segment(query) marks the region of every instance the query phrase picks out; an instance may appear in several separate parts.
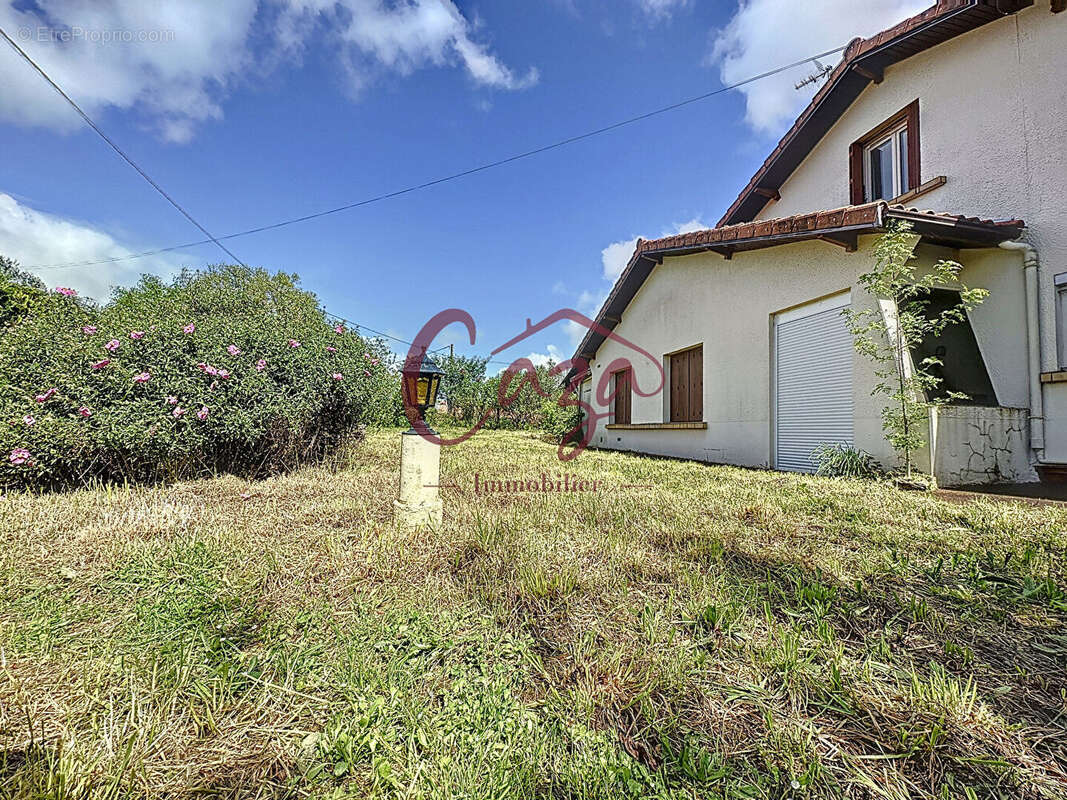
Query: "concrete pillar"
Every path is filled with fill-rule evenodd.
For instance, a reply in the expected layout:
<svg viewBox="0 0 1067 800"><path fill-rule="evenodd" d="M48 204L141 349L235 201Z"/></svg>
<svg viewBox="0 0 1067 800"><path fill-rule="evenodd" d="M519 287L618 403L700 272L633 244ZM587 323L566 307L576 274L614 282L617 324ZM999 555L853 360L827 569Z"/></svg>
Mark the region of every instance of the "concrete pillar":
<svg viewBox="0 0 1067 800"><path fill-rule="evenodd" d="M407 529L439 526L442 522L443 505L439 495L440 471L440 445L428 441L413 431L402 433L399 498L395 503L397 523Z"/></svg>

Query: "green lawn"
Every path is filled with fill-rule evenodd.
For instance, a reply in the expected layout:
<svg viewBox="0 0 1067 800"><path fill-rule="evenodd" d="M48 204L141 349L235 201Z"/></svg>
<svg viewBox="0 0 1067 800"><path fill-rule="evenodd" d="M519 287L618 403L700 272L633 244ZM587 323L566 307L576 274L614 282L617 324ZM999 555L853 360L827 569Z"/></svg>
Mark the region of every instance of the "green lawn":
<svg viewBox="0 0 1067 800"><path fill-rule="evenodd" d="M592 452L561 466L552 446L520 434L489 433L443 453L447 521L441 530L407 534L390 524L398 474L399 435L375 434L335 463L252 484L232 477L156 487L0 498L0 798L228 796L501 798L732 797L1065 797L1067 775L1067 508L1000 502L952 503L883 486ZM568 473L603 482L596 492L474 495L475 472L481 480L524 480Z"/></svg>

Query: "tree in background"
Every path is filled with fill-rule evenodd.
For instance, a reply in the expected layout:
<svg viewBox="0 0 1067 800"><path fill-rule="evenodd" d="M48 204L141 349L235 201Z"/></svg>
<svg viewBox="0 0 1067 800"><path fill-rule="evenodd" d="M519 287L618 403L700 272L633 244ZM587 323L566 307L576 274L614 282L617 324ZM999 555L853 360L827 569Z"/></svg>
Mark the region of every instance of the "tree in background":
<svg viewBox="0 0 1067 800"><path fill-rule="evenodd" d="M937 372L944 364L935 356L913 364L912 351L928 337L939 335L948 326L964 322L969 312L983 302L988 295L985 289L969 289L958 282L963 266L956 261L940 260L927 272L918 274L910 223L895 223L879 240L874 250L875 264L873 269L859 277L859 282L873 297L890 302L887 314L876 308L858 312L848 309L844 311L857 351L873 362L878 381L871 395L882 394L889 400L882 413L883 429L889 442L899 455L906 475L911 477L913 464L912 454L926 444L924 425L932 408L967 397L959 392L947 392L935 398L932 392L944 382ZM945 285L959 285L960 303L936 313L927 309L930 289Z"/></svg>
<svg viewBox="0 0 1067 800"><path fill-rule="evenodd" d="M34 303L39 301L47 294L44 283L35 276L21 269L17 261L0 254L0 329L13 326L29 313Z"/></svg>

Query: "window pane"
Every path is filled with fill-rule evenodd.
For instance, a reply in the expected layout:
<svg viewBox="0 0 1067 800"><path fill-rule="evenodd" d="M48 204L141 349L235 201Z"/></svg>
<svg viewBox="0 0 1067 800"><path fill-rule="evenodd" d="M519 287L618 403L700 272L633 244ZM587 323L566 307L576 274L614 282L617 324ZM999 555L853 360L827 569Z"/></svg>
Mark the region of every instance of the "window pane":
<svg viewBox="0 0 1067 800"><path fill-rule="evenodd" d="M900 189L899 194L903 194L911 190L909 178L909 150L908 133L905 128L898 133L899 160L900 180Z"/></svg>
<svg viewBox="0 0 1067 800"><path fill-rule="evenodd" d="M889 139L880 145L871 149L869 156L870 162L871 184L868 200L887 200L893 198L894 180L893 151L893 139Z"/></svg>

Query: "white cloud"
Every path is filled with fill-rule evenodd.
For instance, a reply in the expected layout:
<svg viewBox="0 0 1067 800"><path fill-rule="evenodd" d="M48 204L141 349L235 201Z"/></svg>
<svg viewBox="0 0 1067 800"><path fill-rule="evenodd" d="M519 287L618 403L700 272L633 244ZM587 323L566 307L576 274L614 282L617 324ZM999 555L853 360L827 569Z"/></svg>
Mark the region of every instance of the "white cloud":
<svg viewBox="0 0 1067 800"><path fill-rule="evenodd" d="M740 0L739 7L727 25L715 35L708 63L718 65L722 82L728 85L776 67L847 43L857 36L870 36L930 6L933 0L883 0L877 3L861 3L854 0L811 0L802 4L792 0ZM819 89L815 84L798 91L794 88L796 83L816 70L809 64L745 86L740 89L747 99L746 121L757 133L780 136ZM832 55L822 63L833 64L841 57Z"/></svg>
<svg viewBox="0 0 1067 800"><path fill-rule="evenodd" d="M558 363L568 357L563 354L557 346L550 343L547 347L547 353L530 352L526 357L536 366L544 366L550 362L554 363Z"/></svg>
<svg viewBox="0 0 1067 800"><path fill-rule="evenodd" d="M689 4L689 0L638 0L639 5L645 13L653 17L662 18L668 17L678 10L685 9Z"/></svg>
<svg viewBox="0 0 1067 800"><path fill-rule="evenodd" d="M179 4L146 3L142 0L41 0L34 6L11 0L0 0L0 25L92 116L108 108L138 111L163 140L187 143L202 123L223 117L223 103L231 88L253 74L258 80L280 65L298 60L306 48L327 49L335 54L354 95L385 71L406 76L421 68L461 65L476 85L505 90L521 90L538 82L536 68L518 75L474 38L474 27L450 0L287 0L188 0ZM0 96L0 120L70 131L82 124L75 114L10 47L0 48L0 71L6 82Z"/></svg>
<svg viewBox="0 0 1067 800"><path fill-rule="evenodd" d="M133 284L144 272L166 277L175 274L183 264L201 266L202 260L185 258L175 253L143 258L133 261L73 268L33 269L33 265L46 265L128 256L135 251L118 242L110 235L84 223L41 212L20 203L10 195L0 192L0 254L16 259L25 268L42 279L48 287L65 286L76 289L80 294L102 300L108 298L112 286Z"/></svg>
<svg viewBox="0 0 1067 800"><path fill-rule="evenodd" d="M638 237L613 243L602 250L602 263L604 279L614 283L619 277L635 251ZM692 232L708 227L698 217L687 222L677 223L662 232L661 236Z"/></svg>

